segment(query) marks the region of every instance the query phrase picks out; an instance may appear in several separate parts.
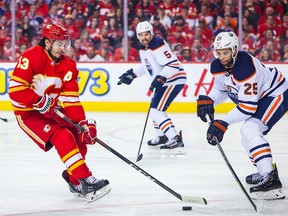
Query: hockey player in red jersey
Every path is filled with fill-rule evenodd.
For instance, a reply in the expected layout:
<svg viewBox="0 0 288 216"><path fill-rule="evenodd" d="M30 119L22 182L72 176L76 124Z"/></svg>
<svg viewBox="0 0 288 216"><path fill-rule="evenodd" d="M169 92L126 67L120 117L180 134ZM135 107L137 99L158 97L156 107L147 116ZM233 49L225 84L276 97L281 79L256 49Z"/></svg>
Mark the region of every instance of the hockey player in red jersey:
<svg viewBox="0 0 288 216"><path fill-rule="evenodd" d="M75 196L86 198L88 202L94 201L109 193L110 189L108 180L96 179L92 174L85 162L85 156L87 152L87 144L94 144L97 135L96 122L92 119L86 119L84 110L79 100L78 85L77 81L78 73L75 61L64 55L64 51L70 44L67 30L59 24L48 24L42 29L41 38L38 45L24 52L20 58L15 68L9 83L9 94L17 121L21 129L44 151L48 151L54 146L60 158L67 168L62 174L63 178L67 181L70 190ZM57 115L53 110L58 109L73 121L86 129L85 132L78 133L76 129L68 124ZM59 98L64 106L60 107Z"/></svg>
<svg viewBox="0 0 288 216"><path fill-rule="evenodd" d="M281 199L286 198L281 189L282 184L279 178L276 164L273 164L272 152L268 141L264 137L283 116L288 111L288 82L279 70L274 67L267 67L257 59L244 51L238 51L238 37L232 32L222 32L217 35L214 42L214 54L216 58L211 64L211 72L214 78L214 87L208 96L204 95L199 95L197 102L197 114L203 122L207 122L206 114L210 117L211 123L207 132L207 140L211 145L215 145L222 140L228 126L240 122L244 122L241 128L241 142L251 160L257 169L257 173L246 176L246 183L255 185L250 188L251 197L255 199ZM226 114L222 120L214 120L214 106L225 101L229 97L237 106Z"/></svg>
<svg viewBox="0 0 288 216"><path fill-rule="evenodd" d="M166 111L170 105L184 86L186 82L186 74L181 63L178 59L172 52L168 44L163 39L153 36L153 26L147 21L138 23L136 29L137 37L141 44L139 51L141 60L142 63L135 69L130 69L119 77L119 84L124 83L130 85L134 78L138 78L145 74L151 79L151 85L149 91L152 92L155 88L155 93L151 102L150 109L150 115L152 119L156 133L156 138L147 142L149 146L156 146L163 145L160 147L162 154L184 154L184 145L181 134L178 134L172 121L167 115Z"/></svg>

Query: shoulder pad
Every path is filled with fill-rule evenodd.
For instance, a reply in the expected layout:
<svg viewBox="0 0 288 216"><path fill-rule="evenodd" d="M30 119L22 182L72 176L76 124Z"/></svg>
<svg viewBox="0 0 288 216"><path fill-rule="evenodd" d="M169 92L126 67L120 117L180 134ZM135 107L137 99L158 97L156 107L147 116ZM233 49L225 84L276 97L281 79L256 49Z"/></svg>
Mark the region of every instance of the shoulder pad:
<svg viewBox="0 0 288 216"><path fill-rule="evenodd" d="M241 82L251 77L256 73L256 69L254 65L253 58L253 57L246 52L241 51L238 53L238 57L236 61L234 67L233 65L232 73L235 80Z"/></svg>
<svg viewBox="0 0 288 216"><path fill-rule="evenodd" d="M216 59L211 63L210 70L213 75L216 75L220 73L224 73L226 70L224 66L222 64L219 59Z"/></svg>
<svg viewBox="0 0 288 216"><path fill-rule="evenodd" d="M164 45L164 43L163 39L156 37L152 37L154 38L150 41L149 45L149 49L154 50Z"/></svg>

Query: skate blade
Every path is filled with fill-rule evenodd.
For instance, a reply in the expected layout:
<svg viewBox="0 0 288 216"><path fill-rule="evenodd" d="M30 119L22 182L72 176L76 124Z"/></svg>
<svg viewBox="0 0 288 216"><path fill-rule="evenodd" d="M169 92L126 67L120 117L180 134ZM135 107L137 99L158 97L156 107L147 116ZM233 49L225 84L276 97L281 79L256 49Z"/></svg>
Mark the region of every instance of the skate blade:
<svg viewBox="0 0 288 216"><path fill-rule="evenodd" d="M170 149L161 149L161 155L173 155L171 156L175 155L173 156L180 155L185 155L186 153L184 149L184 147L178 147L180 148Z"/></svg>
<svg viewBox="0 0 288 216"><path fill-rule="evenodd" d="M83 198L86 198L86 196L82 194L78 193L73 193L73 195L77 198L81 198L79 199Z"/></svg>
<svg viewBox="0 0 288 216"><path fill-rule="evenodd" d="M251 193L251 198L255 200L272 200L285 199L285 195L282 191L282 190L278 188L278 189L271 190L266 192L257 192Z"/></svg>
<svg viewBox="0 0 288 216"><path fill-rule="evenodd" d="M95 201L99 199L108 194L111 190L112 189L108 186L110 185L108 185L104 186L104 187L100 189L95 192L95 191L88 194L86 194L86 199L88 203L94 202Z"/></svg>

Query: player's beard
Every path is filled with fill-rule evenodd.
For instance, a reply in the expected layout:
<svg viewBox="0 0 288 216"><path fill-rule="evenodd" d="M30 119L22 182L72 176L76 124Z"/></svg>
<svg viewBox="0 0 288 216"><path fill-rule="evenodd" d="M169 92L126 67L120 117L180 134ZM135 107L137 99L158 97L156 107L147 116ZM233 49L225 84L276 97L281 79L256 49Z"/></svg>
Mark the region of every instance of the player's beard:
<svg viewBox="0 0 288 216"><path fill-rule="evenodd" d="M52 50L51 48L48 52L51 58L57 63L60 61L61 57L63 54L63 52L59 51L58 55L59 53L59 57L56 57L56 56L52 54Z"/></svg>
<svg viewBox="0 0 288 216"><path fill-rule="evenodd" d="M222 65L226 67L227 68L231 68L233 64L233 59L232 59L228 61L224 61L222 62L221 60Z"/></svg>

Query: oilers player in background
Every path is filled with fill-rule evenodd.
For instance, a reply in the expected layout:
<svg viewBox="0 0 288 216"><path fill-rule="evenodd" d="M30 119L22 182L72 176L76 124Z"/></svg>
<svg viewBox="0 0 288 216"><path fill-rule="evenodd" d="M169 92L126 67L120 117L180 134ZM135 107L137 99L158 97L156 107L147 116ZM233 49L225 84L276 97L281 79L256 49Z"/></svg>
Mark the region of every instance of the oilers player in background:
<svg viewBox="0 0 288 216"><path fill-rule="evenodd" d="M160 146L161 153L168 154L184 154L184 145L181 133L177 132L173 123L167 114L166 111L175 98L185 85L186 81L186 74L181 63L172 52L168 44L162 39L157 37L153 37L153 26L147 21L139 22L136 28L137 37L141 44L139 51L141 63L136 69L130 69L119 77L119 84L123 83L130 85L134 78L138 78L145 74L147 74L151 79L151 85L149 89L150 95L155 89L153 98L150 107L150 117L152 118L157 137L147 142L149 146Z"/></svg>
<svg viewBox="0 0 288 216"><path fill-rule="evenodd" d="M88 202L95 201L110 192L109 180L97 179L93 176L86 163L85 158L87 151L87 144L94 144L97 135L96 122L92 119L86 119L84 110L79 99L79 89L77 80L79 72L76 67L76 62L64 54L65 49L69 47L70 43L67 30L59 24L48 24L43 29L41 33L41 39L38 45L24 52L20 58L14 70L11 78L9 82L9 94L17 121L20 127L42 150L47 151L54 147L67 169L61 174L68 184L71 192L77 197L86 198ZM57 108L73 121L86 129L84 132L79 133L74 127L69 125L53 111ZM64 108L59 107L59 98L61 98Z"/></svg>
<svg viewBox="0 0 288 216"><path fill-rule="evenodd" d="M251 197L255 199L281 199L286 198L281 189L282 185L278 175L276 164L273 164L272 152L268 141L264 137L271 129L282 117L288 109L288 84L286 79L276 67L268 67L263 64L257 59L246 52L242 51L238 51L238 37L232 32L221 32L216 37L214 43L214 54L216 58L211 64L211 72L214 78L214 86L208 96L200 95L197 101L197 114L203 122L207 122L206 114L210 118L211 122L207 132L207 139L210 145L215 145L222 141L224 134L230 125L240 122L244 122L241 128L241 142L248 154L252 162L257 167L257 172L246 177L246 183L254 185L250 189ZM225 101L229 97L237 106L229 112L220 120L214 120L214 106Z"/></svg>

